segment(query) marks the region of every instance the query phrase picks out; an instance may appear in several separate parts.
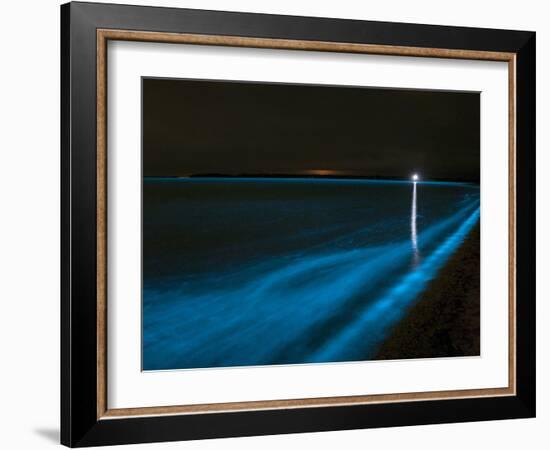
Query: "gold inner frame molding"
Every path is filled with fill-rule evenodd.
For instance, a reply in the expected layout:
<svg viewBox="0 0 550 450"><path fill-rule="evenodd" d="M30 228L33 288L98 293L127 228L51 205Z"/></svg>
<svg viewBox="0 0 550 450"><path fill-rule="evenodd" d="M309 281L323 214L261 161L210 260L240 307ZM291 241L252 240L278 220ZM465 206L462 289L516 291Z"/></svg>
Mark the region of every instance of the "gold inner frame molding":
<svg viewBox="0 0 550 450"><path fill-rule="evenodd" d="M411 401L456 399L478 397L512 396L516 394L516 166L516 53L434 48L429 48L350 43L277 39L213 35L186 34L107 29L97 29L97 205L97 419L113 419L125 417L229 412L237 411L321 407ZM509 289L509 354L508 387L495 388L349 396L237 402L190 405L156 406L112 409L108 407L107 399L107 224L107 45L108 40L113 40L224 46L311 51L371 54L399 56L499 61L508 63L509 83L509 147L508 151L509 183Z"/></svg>

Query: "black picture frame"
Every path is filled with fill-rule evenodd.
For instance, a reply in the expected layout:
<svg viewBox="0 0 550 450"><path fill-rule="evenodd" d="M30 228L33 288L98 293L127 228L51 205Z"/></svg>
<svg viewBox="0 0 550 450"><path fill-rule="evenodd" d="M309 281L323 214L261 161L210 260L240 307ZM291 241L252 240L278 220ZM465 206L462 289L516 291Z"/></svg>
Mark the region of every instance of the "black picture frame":
<svg viewBox="0 0 550 450"><path fill-rule="evenodd" d="M73 447L321 431L534 417L535 411L535 74L535 32L334 19L72 2L61 6L61 334L61 444ZM96 59L97 29L130 30L331 42L514 53L516 57L516 336L516 395L510 396L364 404L283 409L131 417L111 419L98 418L97 363L98 359L97 306L97 216Z"/></svg>

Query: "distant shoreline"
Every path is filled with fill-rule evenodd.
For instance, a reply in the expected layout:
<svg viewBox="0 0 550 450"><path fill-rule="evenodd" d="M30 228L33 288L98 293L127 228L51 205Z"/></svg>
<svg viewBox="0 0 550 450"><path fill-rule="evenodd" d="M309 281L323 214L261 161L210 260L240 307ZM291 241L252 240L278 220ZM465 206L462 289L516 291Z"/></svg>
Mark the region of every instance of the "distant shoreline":
<svg viewBox="0 0 550 450"><path fill-rule="evenodd" d="M413 182L407 177L383 176L374 175L372 176L350 175L324 175L302 174L217 174L212 174L171 175L164 176L154 175L147 176L143 176L143 180L152 179L164 179L168 180L173 179L206 179L210 178L229 179L237 179L241 178L248 179L324 179L329 180L333 179L342 180L351 180L396 181ZM479 180L463 179L457 179L423 178L417 183L430 182L434 182L465 183L479 185Z"/></svg>
<svg viewBox="0 0 550 450"><path fill-rule="evenodd" d="M478 222L461 246L442 269L437 277L430 284L418 302L412 307L404 318L398 323L372 359L377 360L424 358L462 356L480 356L480 226Z"/></svg>

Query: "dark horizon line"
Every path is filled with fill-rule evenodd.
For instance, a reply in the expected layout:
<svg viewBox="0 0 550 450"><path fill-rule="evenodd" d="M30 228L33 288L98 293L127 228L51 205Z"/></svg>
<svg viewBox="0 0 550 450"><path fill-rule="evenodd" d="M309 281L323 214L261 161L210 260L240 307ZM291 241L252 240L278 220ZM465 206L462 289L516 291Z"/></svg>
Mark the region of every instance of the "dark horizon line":
<svg viewBox="0 0 550 450"><path fill-rule="evenodd" d="M300 178L323 179L362 179L385 180L397 180L410 181L410 177L391 176L379 175L353 175L331 174L324 175L320 174L310 174L306 173L302 174L289 174L279 173L275 174L257 173L230 174L216 173L202 173L200 174L172 175L143 175L143 178L171 178L175 179L188 178ZM479 184L480 178L475 179L464 177L450 177L448 178L421 178L419 182L427 181L434 182L440 181L443 182L447 181L462 182L466 182Z"/></svg>

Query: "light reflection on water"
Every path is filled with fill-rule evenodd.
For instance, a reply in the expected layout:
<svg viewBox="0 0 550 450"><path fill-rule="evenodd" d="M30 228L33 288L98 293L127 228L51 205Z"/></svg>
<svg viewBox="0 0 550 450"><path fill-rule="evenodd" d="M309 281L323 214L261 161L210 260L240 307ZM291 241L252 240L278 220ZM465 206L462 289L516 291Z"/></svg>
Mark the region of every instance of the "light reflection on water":
<svg viewBox="0 0 550 450"><path fill-rule="evenodd" d="M417 220L417 183L415 180L413 183L412 205L411 208L411 239L413 254L414 265L417 266L419 259L419 254L417 240L417 224L416 226Z"/></svg>
<svg viewBox="0 0 550 450"><path fill-rule="evenodd" d="M210 183L202 181L186 183L152 183L144 188L144 281L143 314L143 366L144 370L347 361L370 359L393 325L404 315L479 218L479 187L466 185L413 183L411 200L410 184L375 182L321 182L308 180L255 183L251 180ZM410 267L411 247L415 264ZM417 223L423 223L418 233Z"/></svg>

